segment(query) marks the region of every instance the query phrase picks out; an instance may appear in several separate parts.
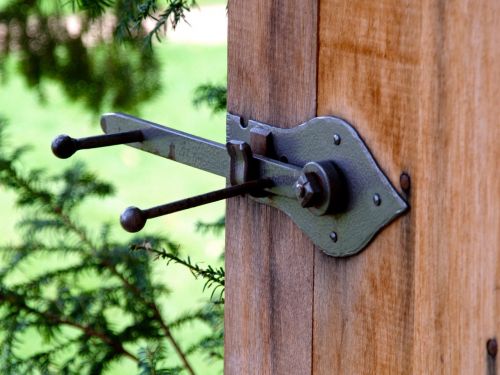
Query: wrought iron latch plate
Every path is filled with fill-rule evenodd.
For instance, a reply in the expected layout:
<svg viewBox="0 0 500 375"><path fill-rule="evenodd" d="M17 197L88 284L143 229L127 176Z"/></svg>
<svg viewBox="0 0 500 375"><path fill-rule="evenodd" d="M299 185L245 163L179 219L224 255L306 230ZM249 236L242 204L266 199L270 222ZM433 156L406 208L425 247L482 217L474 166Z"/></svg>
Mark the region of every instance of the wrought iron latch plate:
<svg viewBox="0 0 500 375"><path fill-rule="evenodd" d="M104 132L108 134L142 131L142 140L127 145L225 177L235 186L260 186L260 191L252 190L251 197L261 203L275 207L286 213L317 246L330 256L341 257L353 255L361 251L383 227L407 210L408 206L388 180L355 130L344 120L334 117L323 117L315 118L293 129L284 129L253 121L243 128L240 116L227 114L227 146L127 115L115 113L104 115L101 122ZM144 211L136 209L131 214L140 219L142 227L146 220L139 215L149 214L152 218L162 213L172 212L175 204L160 206ZM226 198L238 194L226 190ZM204 197L200 196L197 201L203 202Z"/></svg>
<svg viewBox="0 0 500 375"><path fill-rule="evenodd" d="M381 229L407 210L408 206L378 166L365 144L352 126L342 119L334 117L322 117L314 118L299 126L291 129L276 128L250 119L247 126L243 127L240 116L227 114L227 138L239 140L250 143L252 133L258 128L260 132L267 131L272 134L271 149L272 156L289 164L302 168L311 161L333 161L339 171L346 186L345 206L338 212L319 216L304 208L294 199L278 195L272 195L254 199L282 210L310 237L314 244L320 247L326 254L337 257L351 256L362 250Z"/></svg>

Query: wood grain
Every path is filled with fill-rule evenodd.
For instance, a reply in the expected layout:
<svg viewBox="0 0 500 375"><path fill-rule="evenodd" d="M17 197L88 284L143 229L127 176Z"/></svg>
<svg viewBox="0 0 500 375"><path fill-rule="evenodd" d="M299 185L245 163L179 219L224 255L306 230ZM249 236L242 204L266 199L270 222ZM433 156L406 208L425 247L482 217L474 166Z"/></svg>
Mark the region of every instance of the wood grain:
<svg viewBox="0 0 500 375"><path fill-rule="evenodd" d="M498 176L500 156L500 1L401 1L321 0L319 34L318 115L336 114L353 123L393 182L397 184L401 171L411 174L411 213L390 226L359 256L341 260L330 259L319 253L315 256L313 363L313 374L486 374L486 342L489 337L500 336L500 182Z"/></svg>
<svg viewBox="0 0 500 375"><path fill-rule="evenodd" d="M309 240L281 213L274 209L257 204L245 198L229 200L227 208L226 255L225 357L225 374L310 374L311 369L313 282L314 249ZM317 24L317 0L268 1L264 0L230 0L229 5L228 110L247 119L254 119L282 127L295 126L316 114Z"/></svg>
<svg viewBox="0 0 500 375"><path fill-rule="evenodd" d="M280 126L292 127L317 114L322 115L337 115L351 122L358 130L395 186L403 170L411 175L412 187L406 194L412 207L410 213L386 228L361 255L346 259L332 259L319 252L284 215L243 198L228 202L227 220L225 373L234 374L487 374L486 341L491 337L500 338L500 82L500 2L493 0L425 0L421 2L406 0L319 0L319 14L314 1L231 0L229 7L229 112Z"/></svg>

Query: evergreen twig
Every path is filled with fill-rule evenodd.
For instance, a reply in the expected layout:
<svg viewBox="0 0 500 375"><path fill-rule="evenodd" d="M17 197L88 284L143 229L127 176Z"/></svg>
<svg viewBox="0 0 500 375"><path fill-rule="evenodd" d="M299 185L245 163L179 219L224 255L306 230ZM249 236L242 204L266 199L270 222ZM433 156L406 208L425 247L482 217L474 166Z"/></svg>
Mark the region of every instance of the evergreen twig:
<svg viewBox="0 0 500 375"><path fill-rule="evenodd" d="M222 299L225 285L225 271L222 267L216 268L209 265L205 268L200 267L198 264L193 263L189 256L185 259L181 258L173 252L169 252L164 248L153 248L149 242L143 242L145 243L132 245L132 250L143 250L155 254L157 258L167 259L167 265L173 262L181 265L189 269L196 278L200 277L206 281L202 290L212 289L211 298L219 290L220 294L218 299Z"/></svg>

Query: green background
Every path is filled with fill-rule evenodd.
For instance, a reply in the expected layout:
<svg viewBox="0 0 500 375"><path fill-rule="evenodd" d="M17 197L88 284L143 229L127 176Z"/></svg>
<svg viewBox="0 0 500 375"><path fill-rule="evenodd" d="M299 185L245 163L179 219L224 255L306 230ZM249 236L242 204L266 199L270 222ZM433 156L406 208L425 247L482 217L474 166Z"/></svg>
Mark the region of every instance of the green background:
<svg viewBox="0 0 500 375"><path fill-rule="evenodd" d="M129 235L119 227L118 218L123 209L131 205L145 208L221 188L225 183L224 179L201 171L124 146L79 152L69 160L57 160L50 151L50 143L55 136L64 132L76 138L101 133L98 116L86 112L80 104L69 102L61 92L56 84L49 83L44 86L46 95L42 101L36 92L29 90L15 71L15 61L8 61L6 77L0 77L4 83L0 88L0 112L9 122L7 133L10 145L17 146L28 144L33 148L25 158L26 168L42 168L56 172L77 161L83 161L102 178L112 182L117 190L113 198L102 200L94 199L81 208L79 217L97 230L103 222L115 223L113 235L122 240ZM162 73L158 78L163 84L162 92L153 100L142 106L140 111L132 114L167 126L220 142L225 142L225 114L212 114L208 108L193 106L192 102L195 89L198 85L206 83L224 83L226 78L226 46L188 45L175 44L168 41L155 45L162 64ZM219 202L149 221L145 230L150 233L160 232L167 235L180 244L183 254L187 254L195 260L219 265L224 243L223 236L195 234L196 221L214 222L224 214L224 202ZM166 282L173 291L172 297L163 306L164 315L170 320L193 307L203 303L202 283L195 281L191 275L177 265L167 267L161 259L155 263L157 277ZM3 243L16 241L16 221L21 218L21 213L14 207L14 195L0 187L0 233ZM206 327L193 325L183 329L176 335L185 347L194 341L195 337L206 331ZM221 364L214 365L199 357L192 357L197 372L205 374L220 373ZM125 360L110 370L110 374L134 374L138 371L133 363ZM27 338L22 349L28 351L35 350L42 344L40 338L34 333ZM215 0L197 1L201 5L222 2ZM107 108L106 112L112 112L114 108ZM174 364L177 359L172 355Z"/></svg>

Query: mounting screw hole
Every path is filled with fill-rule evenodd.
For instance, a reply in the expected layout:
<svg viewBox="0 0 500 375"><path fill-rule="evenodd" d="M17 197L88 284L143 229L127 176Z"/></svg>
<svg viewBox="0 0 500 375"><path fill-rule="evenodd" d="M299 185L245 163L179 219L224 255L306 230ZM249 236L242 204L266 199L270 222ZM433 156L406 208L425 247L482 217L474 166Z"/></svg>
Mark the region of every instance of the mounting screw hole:
<svg viewBox="0 0 500 375"><path fill-rule="evenodd" d="M288 159L287 157L283 155L284 156L281 156L280 155L279 160L284 163L288 163Z"/></svg>
<svg viewBox="0 0 500 375"><path fill-rule="evenodd" d="M242 117L240 117L240 125L242 128L246 128L248 125L248 120L246 120Z"/></svg>

